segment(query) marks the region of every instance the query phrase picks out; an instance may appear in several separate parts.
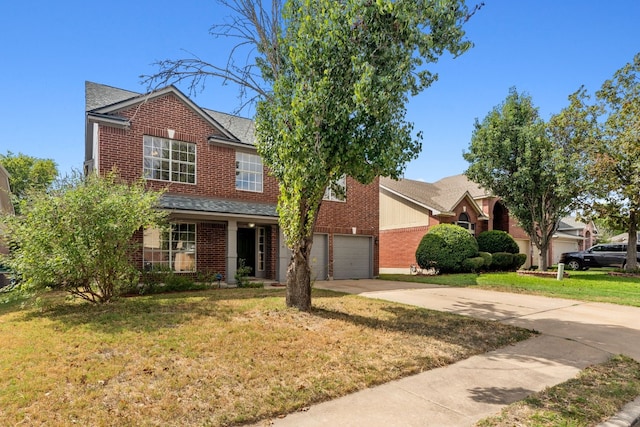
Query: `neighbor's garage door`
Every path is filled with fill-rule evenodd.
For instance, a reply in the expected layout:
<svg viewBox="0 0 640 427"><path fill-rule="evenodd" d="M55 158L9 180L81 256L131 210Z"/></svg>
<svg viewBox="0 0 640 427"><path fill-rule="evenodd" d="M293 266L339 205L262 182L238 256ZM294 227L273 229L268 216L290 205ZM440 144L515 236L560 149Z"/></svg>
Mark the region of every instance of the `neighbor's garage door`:
<svg viewBox="0 0 640 427"><path fill-rule="evenodd" d="M348 279L371 278L373 274L371 244L371 238L366 236L357 236L346 235L342 236L334 236L334 246L333 251L334 267L333 272L334 279Z"/></svg>
<svg viewBox="0 0 640 427"><path fill-rule="evenodd" d="M552 259L552 264L558 264L561 254L567 252L574 252L579 250L578 243L577 241L570 241L556 240L552 242L552 248L553 252Z"/></svg>

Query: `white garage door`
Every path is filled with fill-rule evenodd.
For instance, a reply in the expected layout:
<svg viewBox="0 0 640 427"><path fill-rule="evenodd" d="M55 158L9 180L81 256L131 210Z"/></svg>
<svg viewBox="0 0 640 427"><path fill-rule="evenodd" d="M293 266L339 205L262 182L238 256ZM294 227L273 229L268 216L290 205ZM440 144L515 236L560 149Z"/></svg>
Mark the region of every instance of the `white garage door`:
<svg viewBox="0 0 640 427"><path fill-rule="evenodd" d="M373 274L372 263L371 238L366 236L345 236L334 236L333 264L334 266L333 272L334 279L347 279L372 278Z"/></svg>
<svg viewBox="0 0 640 427"><path fill-rule="evenodd" d="M311 280L326 280L328 276L328 235L324 234L314 234L313 244L311 254ZM281 283L286 283L286 275L291 257L291 252L286 246L284 242L284 238L281 233L280 237L281 241L280 247L278 279Z"/></svg>
<svg viewBox="0 0 640 427"><path fill-rule="evenodd" d="M553 253L552 258L552 264L558 264L561 254L567 252L574 252L579 250L578 246L578 242L574 240L572 241L556 240L552 242L552 249Z"/></svg>
<svg viewBox="0 0 640 427"><path fill-rule="evenodd" d="M311 281L320 280L326 280L328 276L328 236L324 234L314 234L313 240L313 244L311 252Z"/></svg>

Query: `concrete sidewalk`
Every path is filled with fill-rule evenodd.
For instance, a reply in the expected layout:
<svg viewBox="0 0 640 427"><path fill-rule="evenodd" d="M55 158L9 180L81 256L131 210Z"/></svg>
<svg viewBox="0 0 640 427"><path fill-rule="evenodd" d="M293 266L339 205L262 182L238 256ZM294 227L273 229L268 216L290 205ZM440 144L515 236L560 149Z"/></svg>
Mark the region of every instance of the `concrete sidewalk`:
<svg viewBox="0 0 640 427"><path fill-rule="evenodd" d="M521 343L467 359L452 365L402 379L313 406L306 411L288 415L284 418L266 421L258 425L289 426L468 426L485 417L499 412L501 408L534 392L570 379L586 366L605 361L613 354L624 354L640 361L640 309L615 305L470 289L374 280L317 281L315 287L351 293L479 318L493 320L539 331L541 335ZM609 425L628 426L640 413L639 401Z"/></svg>

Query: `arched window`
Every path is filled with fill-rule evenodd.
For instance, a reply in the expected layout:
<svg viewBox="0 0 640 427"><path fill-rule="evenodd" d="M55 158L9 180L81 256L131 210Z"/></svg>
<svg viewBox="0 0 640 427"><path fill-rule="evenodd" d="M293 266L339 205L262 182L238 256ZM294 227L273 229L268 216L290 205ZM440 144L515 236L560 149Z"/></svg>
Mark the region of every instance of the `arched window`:
<svg viewBox="0 0 640 427"><path fill-rule="evenodd" d="M468 230L470 234L475 234L475 224L470 222L470 218L466 212L463 212L459 214L458 221L457 220L456 224Z"/></svg>

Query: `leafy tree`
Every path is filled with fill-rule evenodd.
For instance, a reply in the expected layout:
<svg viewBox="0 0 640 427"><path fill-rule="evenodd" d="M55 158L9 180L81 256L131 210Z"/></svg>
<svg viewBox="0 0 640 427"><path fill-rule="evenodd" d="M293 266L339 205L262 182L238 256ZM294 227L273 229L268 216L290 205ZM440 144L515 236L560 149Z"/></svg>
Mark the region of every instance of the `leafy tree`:
<svg viewBox="0 0 640 427"><path fill-rule="evenodd" d="M10 242L15 248L8 260L8 265L21 276L26 286L37 290L46 287L58 288L91 302L108 302L122 289L138 281L139 273L130 260L135 246L131 238L139 228L161 224L167 213L155 208L161 193L146 190L143 181L130 185L119 181L114 171L104 177L93 175L86 178L76 175L60 183L56 188L46 192L32 192L24 204L22 215L2 217Z"/></svg>
<svg viewBox="0 0 640 427"><path fill-rule="evenodd" d="M596 92L596 101L594 105L587 105L587 97L583 90L579 99L583 102L574 106L574 114L581 114L584 119L582 123L591 129L591 138L582 141L578 148L584 151L588 177L588 193L590 197L583 206L587 213L600 218L612 229L625 229L628 233L629 242L636 242L640 217L640 52L630 62L614 73L613 78L604 82L600 90ZM628 245L626 269L637 269L637 245Z"/></svg>
<svg viewBox="0 0 640 427"><path fill-rule="evenodd" d="M326 188L348 175L362 183L371 183L378 175L399 177L405 164L419 153L422 144L413 135L413 126L405 120L406 104L409 94L414 95L428 87L437 77L426 69L426 64L436 62L446 49L455 57L470 48L471 43L465 40L462 25L479 7L470 13L462 0L344 0L290 0L284 3L280 16L280 1L273 0L271 11L266 11L258 0L223 1L236 15L228 29L247 43L254 44L259 55L255 64L261 72L257 80L252 65L217 67L195 58L161 63L162 71L154 78L162 82L191 79L192 85L201 83L207 76L221 77L241 84L258 93L256 124L259 152L280 184L278 208L281 226L293 255L287 273L287 305L307 311L311 307L310 257L314 227Z"/></svg>
<svg viewBox="0 0 640 427"><path fill-rule="evenodd" d="M57 165L52 159L41 159L26 155L21 153L15 154L8 150L6 155L0 154L0 162L10 175L9 179L14 207L16 213L20 213L20 201L24 199L28 191L33 190L44 190L48 188L56 178L58 174Z"/></svg>
<svg viewBox="0 0 640 427"><path fill-rule="evenodd" d="M579 190L579 178L581 174L581 164L570 143L574 135L570 133L564 134L555 128L563 122L558 118L555 125L547 125L539 116L530 96L518 93L513 87L505 101L490 112L481 123L476 119L468 153L464 152L464 158L471 164L465 174L472 180L500 197L539 250L541 258L541 269L546 270L548 266L547 253L553 235L556 231L561 218L567 214L572 203Z"/></svg>

